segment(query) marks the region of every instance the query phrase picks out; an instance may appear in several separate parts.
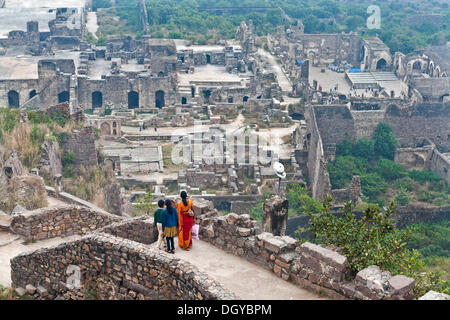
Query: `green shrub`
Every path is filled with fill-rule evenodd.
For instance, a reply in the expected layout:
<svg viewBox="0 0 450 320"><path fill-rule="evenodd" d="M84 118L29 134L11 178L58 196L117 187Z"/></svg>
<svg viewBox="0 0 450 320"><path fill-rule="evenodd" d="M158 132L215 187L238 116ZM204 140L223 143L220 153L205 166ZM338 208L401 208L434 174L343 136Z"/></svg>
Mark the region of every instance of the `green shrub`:
<svg viewBox="0 0 450 320"><path fill-rule="evenodd" d="M387 181L393 181L407 176L407 172L405 168L401 165L398 164L391 160L385 159L380 159L375 169L376 172Z"/></svg>
<svg viewBox="0 0 450 320"><path fill-rule="evenodd" d="M343 254L347 257L350 269L354 275L359 271L371 265L377 265L383 270L387 270L394 274L400 274L417 279L414 291L417 298L430 290L449 292L449 281L443 281L441 273L422 273L424 263L417 250L412 250L406 246L411 237L413 231L411 228L400 230L396 228L392 215L395 210L392 202L386 211L382 213L378 206L370 205L366 210L362 218L358 220L352 211L352 203L347 203L344 207L342 215L338 217L332 214L330 210L332 198L328 197L324 203L322 212L318 214L308 212L310 219L310 231L314 236L316 241L324 246L334 245L342 249Z"/></svg>
<svg viewBox="0 0 450 320"><path fill-rule="evenodd" d="M379 123L376 128L374 134L374 149L375 155L389 159L394 161L395 154L397 147L397 141L393 133L392 127L384 123Z"/></svg>
<svg viewBox="0 0 450 320"><path fill-rule="evenodd" d="M289 217L296 216L306 213L306 211L319 213L322 209L322 203L310 197L308 193L307 189L304 188L297 184L293 184L288 186L286 196L288 200L289 204Z"/></svg>
<svg viewBox="0 0 450 320"><path fill-rule="evenodd" d="M405 189L401 189L397 191L395 198L395 202L399 204L400 205L406 205L410 202L411 198L411 193Z"/></svg>
<svg viewBox="0 0 450 320"><path fill-rule="evenodd" d="M371 202L375 201L378 197L388 189L388 185L381 176L376 173L369 173L360 175L361 181L361 187L363 195L367 196Z"/></svg>
<svg viewBox="0 0 450 320"><path fill-rule="evenodd" d="M413 170L408 173L409 177L418 182L422 184L424 184L427 182L438 182L442 180L442 178L440 177L435 173L431 171L423 171Z"/></svg>
<svg viewBox="0 0 450 320"><path fill-rule="evenodd" d="M413 180L409 177L405 177L397 180L393 183L393 187L397 190L402 188L407 190L411 192L413 190L414 186L414 180Z"/></svg>

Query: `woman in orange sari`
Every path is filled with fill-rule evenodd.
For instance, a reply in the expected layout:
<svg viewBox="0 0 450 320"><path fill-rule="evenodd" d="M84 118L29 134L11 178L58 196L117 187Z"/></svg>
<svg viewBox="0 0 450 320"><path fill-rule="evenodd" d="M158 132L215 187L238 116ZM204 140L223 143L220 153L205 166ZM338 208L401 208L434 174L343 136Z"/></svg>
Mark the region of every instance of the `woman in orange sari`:
<svg viewBox="0 0 450 320"><path fill-rule="evenodd" d="M181 249L189 250L192 245L191 231L194 224L193 205L193 201L187 199L187 193L183 190L180 195L182 200L177 205L177 209L179 217L179 229L178 240L179 238L178 244Z"/></svg>

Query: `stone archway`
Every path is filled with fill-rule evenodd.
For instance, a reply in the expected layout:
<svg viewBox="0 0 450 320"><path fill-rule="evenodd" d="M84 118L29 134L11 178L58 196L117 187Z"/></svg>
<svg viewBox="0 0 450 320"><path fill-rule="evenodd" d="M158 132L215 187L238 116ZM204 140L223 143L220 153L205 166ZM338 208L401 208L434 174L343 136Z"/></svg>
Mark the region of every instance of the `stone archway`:
<svg viewBox="0 0 450 320"><path fill-rule="evenodd" d="M212 94L211 90L203 90L202 92L206 102L209 102L210 96L211 98L211 92Z"/></svg>
<svg viewBox="0 0 450 320"><path fill-rule="evenodd" d="M18 108L20 107L20 103L19 96L18 92L14 90L12 90L8 92L8 106L11 108Z"/></svg>
<svg viewBox="0 0 450 320"><path fill-rule="evenodd" d="M107 122L103 122L100 126L100 130L102 135L111 135L111 127L109 123Z"/></svg>
<svg viewBox="0 0 450 320"><path fill-rule="evenodd" d="M416 61L413 63L412 70L414 71L418 71L419 73L422 69L422 66L420 61Z"/></svg>
<svg viewBox="0 0 450 320"><path fill-rule="evenodd" d="M139 108L139 93L135 91L130 91L128 94L128 109L132 109Z"/></svg>
<svg viewBox="0 0 450 320"><path fill-rule="evenodd" d="M376 66L376 70L378 71L382 71L386 70L387 66L387 63L385 59L384 58L380 58L382 59L379 59Z"/></svg>
<svg viewBox="0 0 450 320"><path fill-rule="evenodd" d="M35 96L37 95L36 90L31 90L29 93L29 99L31 99Z"/></svg>
<svg viewBox="0 0 450 320"><path fill-rule="evenodd" d="M206 60L207 64L211 64L211 55L207 54L206 55Z"/></svg>
<svg viewBox="0 0 450 320"><path fill-rule="evenodd" d="M155 104L157 108L161 108L165 106L165 95L164 91L160 90L159 90L155 92Z"/></svg>
<svg viewBox="0 0 450 320"><path fill-rule="evenodd" d="M101 92L97 91L96 91L92 93L92 108L101 108L103 104L103 97Z"/></svg>
<svg viewBox="0 0 450 320"><path fill-rule="evenodd" d="M244 96L243 99L243 101L244 103L248 101L249 97L248 96Z"/></svg>
<svg viewBox="0 0 450 320"><path fill-rule="evenodd" d="M60 103L69 102L70 98L70 93L67 91L63 91L58 94L58 103Z"/></svg>

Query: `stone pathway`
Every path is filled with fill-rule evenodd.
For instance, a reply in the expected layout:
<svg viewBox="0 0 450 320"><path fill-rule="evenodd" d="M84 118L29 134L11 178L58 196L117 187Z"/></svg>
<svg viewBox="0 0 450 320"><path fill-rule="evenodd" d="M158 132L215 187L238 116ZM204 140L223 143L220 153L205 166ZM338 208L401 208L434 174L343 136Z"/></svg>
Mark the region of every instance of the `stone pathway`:
<svg viewBox="0 0 450 320"><path fill-rule="evenodd" d="M179 248L175 238L175 256L189 262L200 270L206 273L220 283L227 289L233 292L243 299L248 300L321 300L326 298L320 297L316 294L296 286L278 277L273 273L263 268L249 262L244 259L225 252L204 241L194 240L193 246L190 251L185 251ZM168 254L164 250L162 254Z"/></svg>
<svg viewBox="0 0 450 320"><path fill-rule="evenodd" d="M11 280L10 259L22 253L33 251L37 249L49 246L57 245L63 242L74 240L80 238L80 236L74 236L63 238L54 238L27 244L24 244L24 239L13 234L5 232L0 232L0 242L7 241L4 246L0 246L0 285L5 286L11 286Z"/></svg>
<svg viewBox="0 0 450 320"><path fill-rule="evenodd" d="M278 83L280 86L283 92L292 92L292 85L288 78L286 76L281 67L276 60L276 57L275 57L261 48L259 48L257 52L257 54L261 56L262 58L266 60L271 67L272 71L276 73Z"/></svg>
<svg viewBox="0 0 450 320"><path fill-rule="evenodd" d="M98 40L96 33L99 27L97 20L97 13L95 12L88 12L87 15L87 20L86 27L89 33L90 32L96 40L97 38Z"/></svg>

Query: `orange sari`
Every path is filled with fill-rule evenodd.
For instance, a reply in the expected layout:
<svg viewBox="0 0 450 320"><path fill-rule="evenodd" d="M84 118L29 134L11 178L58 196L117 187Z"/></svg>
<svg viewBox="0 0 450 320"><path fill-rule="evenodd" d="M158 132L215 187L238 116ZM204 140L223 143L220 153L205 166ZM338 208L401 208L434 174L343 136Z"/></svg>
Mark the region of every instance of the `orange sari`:
<svg viewBox="0 0 450 320"><path fill-rule="evenodd" d="M194 218L187 215L188 210L193 207L193 203L190 199L186 207L181 200L177 205L177 209L179 220L179 224L178 243L179 247L185 249L189 249L192 245L192 241L191 232L194 222Z"/></svg>

